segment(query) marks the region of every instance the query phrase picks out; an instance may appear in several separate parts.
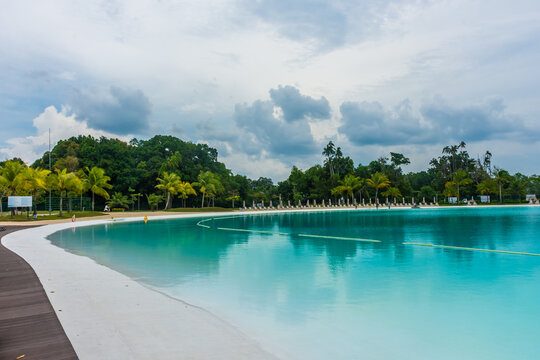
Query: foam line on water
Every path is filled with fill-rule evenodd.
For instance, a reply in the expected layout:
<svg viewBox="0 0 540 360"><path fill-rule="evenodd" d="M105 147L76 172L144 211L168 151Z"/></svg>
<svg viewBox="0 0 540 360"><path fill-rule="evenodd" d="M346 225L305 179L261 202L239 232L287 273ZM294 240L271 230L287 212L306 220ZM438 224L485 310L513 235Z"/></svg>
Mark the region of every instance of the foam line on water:
<svg viewBox="0 0 540 360"><path fill-rule="evenodd" d="M510 254L521 255L536 256L540 256L540 254L535 253L519 252L514 251L496 250L476 248L462 247L443 245L426 244L422 243L416 243L408 242L402 244L407 245L411 245L428 247L443 248L458 250L476 251L487 252L497 253Z"/></svg>
<svg viewBox="0 0 540 360"><path fill-rule="evenodd" d="M379 240L369 239L355 238L341 237L321 235L303 234L297 234L296 236L306 237L323 238L341 240L355 241L364 242L382 242ZM234 231L243 232L260 233L267 234L290 235L295 235L289 233L279 232L260 230L242 229L236 228L231 228L217 227L217 230ZM200 225L205 227L210 228L210 226Z"/></svg>
<svg viewBox="0 0 540 360"><path fill-rule="evenodd" d="M203 219L205 220L201 220L195 225L206 228L212 228L209 226L201 224L203 222L209 221L213 219Z"/></svg>
<svg viewBox="0 0 540 360"><path fill-rule="evenodd" d="M261 230L240 229L234 228L225 228L219 227L216 229L221 230L232 231L247 232L260 233L273 234L286 235L290 235L292 234L280 232L267 231Z"/></svg>
<svg viewBox="0 0 540 360"><path fill-rule="evenodd" d="M324 238L332 239L345 240L351 241L370 242L382 242L379 240L370 239L356 238L341 237L331 236L322 235L302 234L298 234L297 236L305 237Z"/></svg>

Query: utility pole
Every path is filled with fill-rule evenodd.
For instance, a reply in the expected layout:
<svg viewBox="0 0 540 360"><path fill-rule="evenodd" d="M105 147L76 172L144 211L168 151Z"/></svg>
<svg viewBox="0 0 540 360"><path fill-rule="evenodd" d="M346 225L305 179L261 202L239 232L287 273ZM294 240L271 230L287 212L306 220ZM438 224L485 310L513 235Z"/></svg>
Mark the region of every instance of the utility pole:
<svg viewBox="0 0 540 360"><path fill-rule="evenodd" d="M50 131L50 127L49 130L49 145L48 149L49 161L49 171L51 171L51 150ZM52 213L52 206L51 202L52 198L52 190L50 186L49 189L49 215L53 214Z"/></svg>

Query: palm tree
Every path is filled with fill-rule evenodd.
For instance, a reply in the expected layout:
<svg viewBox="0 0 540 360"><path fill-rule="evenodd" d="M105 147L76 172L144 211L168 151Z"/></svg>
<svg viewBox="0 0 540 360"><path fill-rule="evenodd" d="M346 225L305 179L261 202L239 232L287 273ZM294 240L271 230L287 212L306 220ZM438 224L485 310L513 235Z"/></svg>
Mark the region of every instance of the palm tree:
<svg viewBox="0 0 540 360"><path fill-rule="evenodd" d="M347 174L343 180L339 180L338 182L340 185L331 190L332 195L340 194L339 195L346 193L348 198L353 198L354 191L362 187L363 183L363 179L355 176L351 174Z"/></svg>
<svg viewBox="0 0 540 360"><path fill-rule="evenodd" d="M151 195L146 195L148 203L151 208L151 211L154 211L157 206L163 201L163 195L155 194L149 194Z"/></svg>
<svg viewBox="0 0 540 360"><path fill-rule="evenodd" d="M2 176L4 185L8 188L8 195L12 195L15 193L16 189L20 182L20 175L26 167L25 165L15 160L7 161L6 162L2 171Z"/></svg>
<svg viewBox="0 0 540 360"><path fill-rule="evenodd" d="M67 190L68 203L68 212L71 213L72 211L72 204L71 199L73 195L79 196L78 195L83 193L84 191L84 185L83 181L76 173L72 172L69 180L67 184L68 186L66 190ZM82 210L82 201L81 203L81 212Z"/></svg>
<svg viewBox="0 0 540 360"><path fill-rule="evenodd" d="M52 174L51 181L52 188L59 191L60 198L59 205L59 214L61 218L63 215L63 198L64 192L66 192L73 188L73 187L77 185L73 185L75 174L67 172L67 169L60 170L56 169L56 174Z"/></svg>
<svg viewBox="0 0 540 360"><path fill-rule="evenodd" d="M169 209L172 205L171 198L171 194L176 195L182 182L181 181L180 176L174 173L162 172L161 178L157 178L159 184L155 186L158 189L165 191L167 194L167 198L166 202L165 209Z"/></svg>
<svg viewBox="0 0 540 360"><path fill-rule="evenodd" d="M215 196L218 191L218 186L222 184L219 181L213 173L209 171L203 172L202 169L197 178L198 181L193 183L192 185L198 187L200 192L202 192L202 198L201 207L204 207L204 200L207 193L211 196Z"/></svg>
<svg viewBox="0 0 540 360"><path fill-rule="evenodd" d="M501 204L503 203L502 192L504 185L509 183L511 178L510 173L509 175L508 171L497 168L496 167L493 173L495 177L494 179L498 185L500 202Z"/></svg>
<svg viewBox="0 0 540 360"><path fill-rule="evenodd" d="M88 188L87 176L83 169L79 169L76 174L79 179L81 183L81 187L77 188L77 193L80 197L80 211L83 211L83 195L86 191L90 190Z"/></svg>
<svg viewBox="0 0 540 360"><path fill-rule="evenodd" d="M32 194L33 202L33 214L37 216L37 199L40 191L47 189L47 177L51 171L47 170L30 168L24 168L22 172L18 175L19 181L19 185L26 191Z"/></svg>
<svg viewBox="0 0 540 360"><path fill-rule="evenodd" d="M184 208L186 205L185 200L191 195L197 195L197 194L195 190L189 182L181 182L181 183L178 190L179 194L179 198L183 199L182 200L183 206Z"/></svg>
<svg viewBox="0 0 540 360"><path fill-rule="evenodd" d="M386 191L381 194L382 195L386 197L401 198L402 196L401 192L400 191L397 187L389 187Z"/></svg>
<svg viewBox="0 0 540 360"><path fill-rule="evenodd" d="M232 201L232 208L234 208L234 203L237 199L238 201L240 197L237 190L231 190L229 193L230 196L225 199L231 201Z"/></svg>
<svg viewBox="0 0 540 360"><path fill-rule="evenodd" d="M129 187L128 191L131 193L130 196L130 201L132 205L132 211L134 211L135 203L137 202L139 203L138 208L139 211L140 209L140 197L143 195L140 193L135 193L135 189Z"/></svg>
<svg viewBox="0 0 540 360"><path fill-rule="evenodd" d="M110 177L105 175L104 169L97 167L92 167L92 169L86 168L87 172L85 182L87 189L92 192L92 211L94 211L95 199L95 194L105 198L105 199L109 199L111 197L105 189L110 189L113 187L108 182L110 181Z"/></svg>
<svg viewBox="0 0 540 360"><path fill-rule="evenodd" d="M128 196L124 195L120 192L115 192L110 198L107 202L111 209L114 208L122 208L124 209L129 207L129 203Z"/></svg>
<svg viewBox="0 0 540 360"><path fill-rule="evenodd" d="M18 188L21 184L21 175L26 166L18 161L14 160L9 160L4 163L4 167L1 174L1 181L2 185L6 190L5 196L14 195ZM15 215L15 209L11 207L11 216Z"/></svg>
<svg viewBox="0 0 540 360"><path fill-rule="evenodd" d="M460 187L468 185L468 184L472 183L473 180L467 177L468 175L466 171L464 170L458 170L454 175L454 176L451 182L452 183L456 186L457 190L457 198L459 203L460 195Z"/></svg>
<svg viewBox="0 0 540 360"><path fill-rule="evenodd" d="M492 179L485 179L477 185L477 191L482 195L487 195L496 192L496 184L494 180Z"/></svg>
<svg viewBox="0 0 540 360"><path fill-rule="evenodd" d="M7 196L9 189L7 185L7 183L5 179L2 175L3 168L0 165L0 217L3 216L3 208L2 204L3 198Z"/></svg>
<svg viewBox="0 0 540 360"><path fill-rule="evenodd" d="M336 151L334 143L331 140L323 150L322 154L327 158L324 163L328 164L331 177L334 173L333 164L333 159L336 154Z"/></svg>
<svg viewBox="0 0 540 360"><path fill-rule="evenodd" d="M208 192L209 203L210 203L210 198L212 202L212 207L216 206L215 205L215 199L217 195L224 193L225 189L218 177L214 174L214 181L213 179L214 188Z"/></svg>
<svg viewBox="0 0 540 360"><path fill-rule="evenodd" d="M389 180L387 176L379 172L377 172L371 176L372 177L366 180L367 185L375 189L376 193L376 197L375 197L377 204L378 202L378 193L379 189L380 189L390 186L391 182Z"/></svg>
<svg viewBox="0 0 540 360"><path fill-rule="evenodd" d="M443 195L448 198L451 197L457 196L457 189L452 181L449 181L445 183L445 188L443 191Z"/></svg>

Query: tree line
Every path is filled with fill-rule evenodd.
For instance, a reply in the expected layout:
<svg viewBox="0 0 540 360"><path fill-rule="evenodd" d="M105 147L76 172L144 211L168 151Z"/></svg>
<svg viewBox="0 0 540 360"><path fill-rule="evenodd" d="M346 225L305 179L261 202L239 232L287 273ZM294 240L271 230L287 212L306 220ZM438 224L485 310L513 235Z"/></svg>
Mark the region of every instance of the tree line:
<svg viewBox="0 0 540 360"><path fill-rule="evenodd" d="M50 152L52 167L49 171L49 152L29 166L18 159L0 162L0 200L10 195L31 195L34 199L34 212L38 211L35 204L44 201L44 194L51 190L60 200L60 213L64 198L71 207L72 199L88 195L92 197L92 210L107 203L111 208L134 208L143 196L150 209L157 209L162 203L165 209L176 207L201 207L210 206L235 207L235 203L293 202L350 200L354 202L369 201L377 202L417 198L440 201L448 197L467 198L477 195L493 195L501 203L510 196L510 201L522 202L526 193L540 194L540 180L538 175L528 176L518 173L512 175L507 171L492 165L492 154L488 151L480 158L472 158L468 153L464 142L444 147L440 156L432 159L426 171L403 173L402 166L410 164L410 159L400 153L392 152L366 165L355 165L353 160L331 141L323 150L324 161L304 171L294 166L288 178L275 185L270 178L261 177L255 180L231 172L218 159L218 151L205 144L195 144L170 136L157 135L148 140L133 139L128 143L115 139L80 136L60 141Z"/></svg>

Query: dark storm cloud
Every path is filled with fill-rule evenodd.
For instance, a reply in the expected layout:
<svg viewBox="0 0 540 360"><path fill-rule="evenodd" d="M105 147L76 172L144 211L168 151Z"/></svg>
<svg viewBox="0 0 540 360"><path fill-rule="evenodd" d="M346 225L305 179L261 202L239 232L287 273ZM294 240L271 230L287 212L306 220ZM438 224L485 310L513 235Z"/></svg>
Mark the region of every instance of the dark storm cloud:
<svg viewBox="0 0 540 360"><path fill-rule="evenodd" d="M149 128L149 118L151 111L151 103L145 94L139 90L128 90L112 86L107 96L101 97L91 94L83 92L78 92L73 100L72 107L78 117L87 121L89 127L106 131L119 135L132 134L141 134Z"/></svg>
<svg viewBox="0 0 540 360"><path fill-rule="evenodd" d="M235 106L233 117L236 128L222 128L226 121L200 120L196 126L201 140L226 143L233 149L251 156L257 157L264 153L275 156L290 155L305 155L315 153L318 148L311 133L310 122L330 118L330 106L326 98L317 99L301 94L297 88L290 86L281 86L270 90L270 100L257 100L250 104L239 104Z"/></svg>
<svg viewBox="0 0 540 360"><path fill-rule="evenodd" d="M274 117L274 104L270 101L263 101L257 100L251 105L236 105L234 115L237 126L254 137L249 137L248 147L252 150L256 150L260 151L265 150L271 153L280 155L291 154L301 155L310 153L316 149L315 143L311 134L310 128L307 120L298 120L291 123L281 121Z"/></svg>
<svg viewBox="0 0 540 360"><path fill-rule="evenodd" d="M478 141L511 137L520 137L524 140L530 140L527 129L521 120L507 113L503 101L499 99L478 105L463 107L452 107L440 99L435 100L422 106L417 114L413 111L408 100L404 101L392 110L387 110L379 102L347 102L342 104L340 108L343 125L338 129L352 142L357 145L433 144L451 141Z"/></svg>
<svg viewBox="0 0 540 360"><path fill-rule="evenodd" d="M308 96L302 95L298 89L292 86L279 86L278 89L270 89L270 96L275 105L279 106L282 109L284 118L288 123L296 120L300 120L306 117L317 118L322 119L330 117L330 106L325 96L318 100Z"/></svg>

